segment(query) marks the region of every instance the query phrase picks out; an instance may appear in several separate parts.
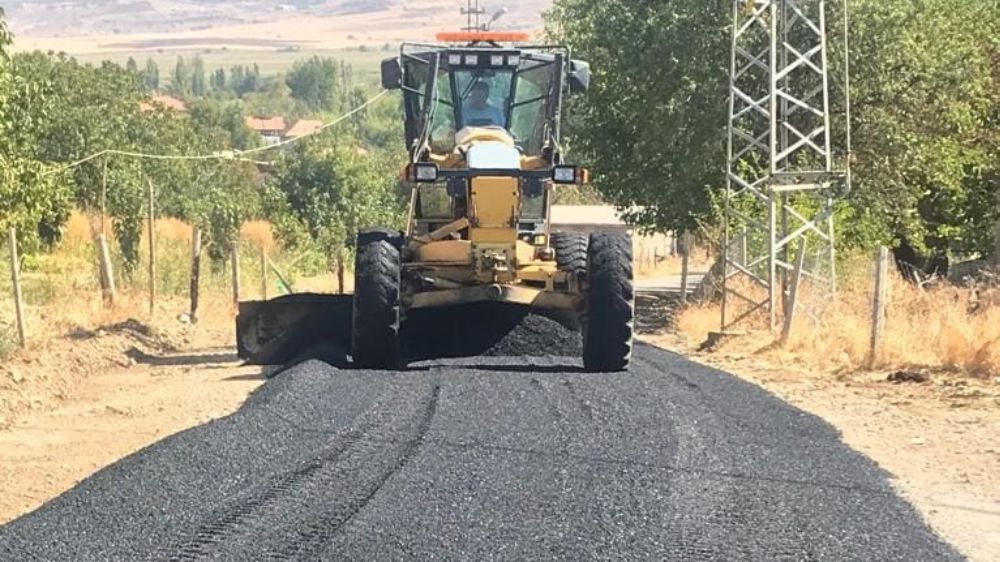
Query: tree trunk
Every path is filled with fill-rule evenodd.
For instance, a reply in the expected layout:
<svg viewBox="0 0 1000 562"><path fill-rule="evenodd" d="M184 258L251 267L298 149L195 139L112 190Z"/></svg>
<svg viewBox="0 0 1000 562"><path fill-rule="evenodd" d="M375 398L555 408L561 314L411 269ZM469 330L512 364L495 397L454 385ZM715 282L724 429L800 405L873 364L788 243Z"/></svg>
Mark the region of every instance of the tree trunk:
<svg viewBox="0 0 1000 562"><path fill-rule="evenodd" d="M1000 269L1000 220L999 218L995 227L994 236L994 240L993 257L992 261L995 268Z"/></svg>

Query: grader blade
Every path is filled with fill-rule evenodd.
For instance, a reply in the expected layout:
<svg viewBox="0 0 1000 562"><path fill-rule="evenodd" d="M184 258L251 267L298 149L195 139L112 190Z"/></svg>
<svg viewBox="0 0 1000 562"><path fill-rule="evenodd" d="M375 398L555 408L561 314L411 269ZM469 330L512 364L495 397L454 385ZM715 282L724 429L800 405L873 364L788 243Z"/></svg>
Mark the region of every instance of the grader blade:
<svg viewBox="0 0 1000 562"><path fill-rule="evenodd" d="M342 351L346 353L344 342L350 343L352 297L348 295L308 294L294 294L266 301L250 301L240 303L237 321L237 338L238 356L249 364L266 365L283 365L292 363L305 350L322 349L326 347L343 347Z"/></svg>

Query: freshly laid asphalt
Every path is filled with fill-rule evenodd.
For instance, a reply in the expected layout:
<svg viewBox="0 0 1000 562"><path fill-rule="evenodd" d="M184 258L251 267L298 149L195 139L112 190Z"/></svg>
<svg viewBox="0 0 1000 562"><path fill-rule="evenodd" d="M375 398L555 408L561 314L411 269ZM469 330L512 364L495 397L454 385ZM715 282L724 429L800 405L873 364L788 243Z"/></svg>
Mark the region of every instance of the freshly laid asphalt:
<svg viewBox="0 0 1000 562"><path fill-rule="evenodd" d="M315 360L295 366L266 383L233 415L172 436L101 471L33 513L0 528L0 560L440 560L788 560L929 561L962 559L928 529L914 509L893 492L886 474L871 461L843 445L833 427L736 378L661 350L639 345L630 373L584 374L577 358L535 353L424 361L401 373L339 369ZM502 350L522 352L508 340Z"/></svg>

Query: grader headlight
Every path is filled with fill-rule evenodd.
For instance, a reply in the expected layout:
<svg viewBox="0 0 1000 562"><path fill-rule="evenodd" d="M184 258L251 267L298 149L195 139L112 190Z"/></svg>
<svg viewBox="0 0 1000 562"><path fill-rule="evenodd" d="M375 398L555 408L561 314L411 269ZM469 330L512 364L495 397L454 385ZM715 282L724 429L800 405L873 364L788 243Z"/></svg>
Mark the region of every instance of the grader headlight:
<svg viewBox="0 0 1000 562"><path fill-rule="evenodd" d="M417 163L412 165L411 171L413 180L419 183L435 183L438 179L439 174L438 165L431 163Z"/></svg>
<svg viewBox="0 0 1000 562"><path fill-rule="evenodd" d="M582 185L589 182L589 170L575 166L555 166L552 172L552 181L557 184L573 184Z"/></svg>
<svg viewBox="0 0 1000 562"><path fill-rule="evenodd" d="M553 182L560 184L575 184L577 181L577 168L574 166L558 166L553 169Z"/></svg>

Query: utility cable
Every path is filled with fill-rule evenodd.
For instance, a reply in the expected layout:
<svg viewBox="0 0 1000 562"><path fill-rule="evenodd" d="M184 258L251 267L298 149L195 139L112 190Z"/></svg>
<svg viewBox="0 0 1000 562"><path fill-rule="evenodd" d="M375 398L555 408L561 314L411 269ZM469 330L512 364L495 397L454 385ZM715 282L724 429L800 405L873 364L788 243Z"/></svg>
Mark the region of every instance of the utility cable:
<svg viewBox="0 0 1000 562"><path fill-rule="evenodd" d="M318 134L346 120L367 108L389 93L387 89L372 97L356 108L325 124L311 132L273 144L246 150L234 150L219 151L208 154L188 155L177 155L155 154L115 149L106 149L47 172L44 176L54 175L80 166L97 158L108 155L166 161L202 161L221 160L245 162L259 165L267 163L242 157L248 154L255 154L286 146Z"/></svg>

